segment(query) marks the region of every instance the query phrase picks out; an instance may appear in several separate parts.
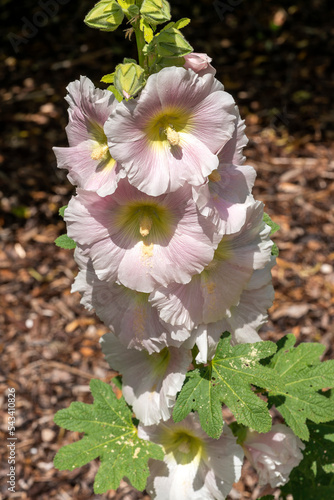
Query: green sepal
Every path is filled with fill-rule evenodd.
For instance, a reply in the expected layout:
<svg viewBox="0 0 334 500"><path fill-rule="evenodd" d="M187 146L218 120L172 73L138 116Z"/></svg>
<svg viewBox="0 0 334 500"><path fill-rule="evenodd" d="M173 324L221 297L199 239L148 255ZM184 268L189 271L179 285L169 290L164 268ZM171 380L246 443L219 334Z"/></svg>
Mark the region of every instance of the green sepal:
<svg viewBox="0 0 334 500"><path fill-rule="evenodd" d="M163 460L163 452L160 446L152 442L140 439L137 434L137 429L132 422L132 415L123 398L117 399L110 385L94 378L89 384L95 401L92 405L79 402L71 403L70 407L57 412L54 419L56 424L68 430L86 433L80 441L65 446L58 451L54 461L55 467L61 470L72 470L76 467L80 467L100 456L101 464L95 478L94 489L95 494L101 494L111 489L117 489L122 478L126 477L136 489L141 490L145 488L147 478L149 474L148 461L151 458L159 460Z"/></svg>
<svg viewBox="0 0 334 500"><path fill-rule="evenodd" d="M188 25L191 21L189 18L182 18L174 23L174 27L179 30L183 28Z"/></svg>
<svg viewBox="0 0 334 500"><path fill-rule="evenodd" d="M115 85L111 85L107 87L107 91L108 90L113 93L116 99L120 102L123 100L123 97L119 92L114 86Z"/></svg>
<svg viewBox="0 0 334 500"><path fill-rule="evenodd" d="M89 27L99 29L103 31L114 31L122 23L124 16L123 10L119 4L114 0L100 0L89 12L85 17L84 21Z"/></svg>
<svg viewBox="0 0 334 500"><path fill-rule="evenodd" d="M70 238L67 234L63 234L56 238L55 242L54 243L59 247L65 249L73 249L77 246L76 245L75 241Z"/></svg>
<svg viewBox="0 0 334 500"><path fill-rule="evenodd" d="M67 209L67 205L64 206L60 208L59 207L59 212L58 212L61 217L64 218L65 212L66 207Z"/></svg>
<svg viewBox="0 0 334 500"><path fill-rule="evenodd" d="M143 87L145 83L144 69L136 63L131 62L124 64L120 64L116 66L115 73L114 84L119 93L127 99L136 95Z"/></svg>
<svg viewBox="0 0 334 500"><path fill-rule="evenodd" d="M100 81L106 83L113 83L114 81L114 77L115 73L113 72L114 73L107 74L102 77Z"/></svg>
<svg viewBox="0 0 334 500"><path fill-rule="evenodd" d="M273 221L267 213L264 213L263 217L263 221L271 228L270 237L280 229L280 227L277 223Z"/></svg>
<svg viewBox="0 0 334 500"><path fill-rule="evenodd" d="M170 4L165 0L144 0L142 4L140 9L140 13L143 19L148 23L154 25L165 23L171 19Z"/></svg>

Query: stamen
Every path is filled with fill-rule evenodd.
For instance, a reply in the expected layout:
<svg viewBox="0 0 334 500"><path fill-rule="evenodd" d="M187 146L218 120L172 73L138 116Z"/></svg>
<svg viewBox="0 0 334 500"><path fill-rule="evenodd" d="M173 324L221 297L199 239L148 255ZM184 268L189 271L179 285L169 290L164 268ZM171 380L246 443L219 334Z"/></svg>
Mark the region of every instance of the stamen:
<svg viewBox="0 0 334 500"><path fill-rule="evenodd" d="M104 145L99 145L92 150L91 157L94 160L101 160L106 154L109 150L108 145L106 144Z"/></svg>
<svg viewBox="0 0 334 500"><path fill-rule="evenodd" d="M139 221L140 227L139 231L140 231L141 236L145 237L146 236L149 234L152 227L152 224L153 222L151 217L147 215L142 215L144 216L141 216Z"/></svg>
<svg viewBox="0 0 334 500"><path fill-rule="evenodd" d="M209 176L209 180L212 182L219 182L221 179L221 177L218 171L219 170L213 170L211 174Z"/></svg>
<svg viewBox="0 0 334 500"><path fill-rule="evenodd" d="M167 139L170 145L173 146L179 145L180 142L180 138L178 132L174 130L174 128L169 124L165 129L165 134L166 132Z"/></svg>

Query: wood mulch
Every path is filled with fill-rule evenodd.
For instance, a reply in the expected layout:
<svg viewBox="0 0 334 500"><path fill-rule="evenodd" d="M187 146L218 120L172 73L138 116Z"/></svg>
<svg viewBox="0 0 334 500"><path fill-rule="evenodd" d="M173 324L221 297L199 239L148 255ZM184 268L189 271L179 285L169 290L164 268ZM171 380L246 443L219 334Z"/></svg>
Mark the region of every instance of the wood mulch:
<svg viewBox="0 0 334 500"><path fill-rule="evenodd" d="M66 106L63 99L67 83L86 73L98 84L98 78L111 70L106 68L107 46L95 41L98 32L80 31L81 19L92 3L80 2L78 14L72 1L68 6L74 21L69 23L65 9L33 38L16 54L11 50L1 56L0 83L4 130L0 137L0 350L1 354L0 375L0 499L45 500L142 499L149 500L149 496L135 491L124 482L118 490L99 495L93 493L94 476L98 468L98 460L70 472L59 472L53 466L53 458L59 447L78 440L79 434L62 430L53 423L54 413L75 401L92 402L88 384L92 377L109 382L114 376L103 357L98 340L107 330L95 316L81 308L79 294L70 291L77 270L71 252L54 247L54 239L64 232L64 223L58 215L58 209L67 203L73 191L64 172L57 170L51 147L65 145ZM276 299L270 311L270 321L262 328L262 338L275 341L291 331L299 342L321 342L325 347L325 359L334 358L334 151L329 142L333 135L328 118L330 114L328 93L332 88L326 79L327 39L319 27L317 50L290 40L287 52L294 54L304 53L305 70L319 66L319 78L324 78L323 95L318 79L312 91L318 98L301 106L302 117L298 122L298 102L291 98L292 116L284 111L273 113L279 70L285 72L275 58L266 66L266 85L272 82L273 94L261 91L261 75L256 64L251 66L233 26L233 16L248 20L246 1L225 25L226 30L218 42L219 25L215 13L203 14L210 2L202 0L198 13L205 20L196 24L191 37L200 37L196 49L223 53L219 78L227 80L227 88L235 97L246 119L249 144L246 150L247 162L255 167L258 175L253 195L265 203L267 213L282 227L274 238L281 252L273 271ZM8 461L7 434L7 387L16 388L16 493L9 493L7 487ZM230 500L256 500L260 494L256 475L250 465L245 466L242 478L229 495ZM8 25L11 31L21 32L14 20L14 2L8 2ZM309 22L304 19L287 35L303 34ZM116 36L113 65L122 58ZM294 79L294 92L307 86L301 75L298 85ZM216 24L208 40L205 26L208 21ZM23 14L29 16L28 0L22 2ZM253 59L263 55L258 41ZM325 27L330 16L324 11L321 18ZM260 14L269 18L272 13L269 7ZM236 51L241 56L238 65L233 65ZM251 37L255 26L249 21L248 32ZM241 89L247 90L250 81L251 94L243 95ZM291 59L290 69L299 61L298 57ZM59 29L67 19L67 31ZM281 45L284 54L284 40Z"/></svg>

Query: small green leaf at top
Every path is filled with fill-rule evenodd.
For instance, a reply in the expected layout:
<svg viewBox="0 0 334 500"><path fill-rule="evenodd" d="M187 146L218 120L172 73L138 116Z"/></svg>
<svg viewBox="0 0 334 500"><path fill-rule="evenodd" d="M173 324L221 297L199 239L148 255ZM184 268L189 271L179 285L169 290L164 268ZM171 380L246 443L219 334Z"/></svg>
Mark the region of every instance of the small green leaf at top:
<svg viewBox="0 0 334 500"><path fill-rule="evenodd" d="M61 470L72 470L76 467L80 467L100 456L101 464L94 481L94 493L100 494L112 489L117 489L121 480L126 476L136 489L141 490L145 488L149 471L147 463L150 458L163 460L163 449L157 444L138 438L137 429L133 424L132 415L123 398L118 400L109 385L99 380L94 379L89 383L94 399L93 405L77 402L71 403L69 408L58 411L54 420L56 424L68 430L86 433L80 441L65 446L59 450L54 461L55 467Z"/></svg>
<svg viewBox="0 0 334 500"><path fill-rule="evenodd" d="M69 237L68 236L67 234L63 234L56 238L55 243L58 247L65 249L74 249L76 246L76 244L74 240Z"/></svg>
<svg viewBox="0 0 334 500"><path fill-rule="evenodd" d="M271 341L248 344L241 344L234 346L230 346L230 334L225 332L219 343L213 360L206 366L189 372L184 385L180 392L175 405L173 415L174 421L178 422L185 418L191 411L197 411L203 429L210 437L219 438L223 428L222 403L226 404L235 416L237 422L260 432L268 432L272 424L272 420L268 410L266 402L259 398L252 390L251 384L267 389L277 387L271 370L258 363L260 359L270 356L276 351L276 345Z"/></svg>
<svg viewBox="0 0 334 500"><path fill-rule="evenodd" d="M116 73L109 73L111 74L107 74L102 77L100 81L106 83L113 83L114 81L114 74Z"/></svg>

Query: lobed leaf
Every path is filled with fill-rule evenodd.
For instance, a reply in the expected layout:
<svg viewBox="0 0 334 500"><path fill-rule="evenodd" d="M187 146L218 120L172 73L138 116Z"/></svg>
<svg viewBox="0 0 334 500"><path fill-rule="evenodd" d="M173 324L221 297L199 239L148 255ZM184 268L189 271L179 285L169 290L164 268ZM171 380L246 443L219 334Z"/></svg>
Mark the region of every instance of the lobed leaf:
<svg viewBox="0 0 334 500"><path fill-rule="evenodd" d="M73 249L76 247L76 243L66 234L63 234L56 238L55 243L58 247L60 247L64 249Z"/></svg>
<svg viewBox="0 0 334 500"><path fill-rule="evenodd" d="M123 399L117 399L110 386L102 381L93 379L89 385L95 400L92 405L78 402L72 403L68 409L58 411L54 419L56 424L66 429L85 433L84 437L79 441L61 448L57 454L54 461L55 467L61 470L71 470L86 464L95 458L100 457L101 465L95 478L94 489L95 494L103 493L110 489L117 489L123 477L127 477L134 487L140 490L144 490L149 472L147 463L149 458L163 459L163 453L161 447L151 442L140 439L137 434L137 428L133 425L131 412Z"/></svg>
<svg viewBox="0 0 334 500"><path fill-rule="evenodd" d="M309 440L309 433L306 423L307 418L315 423L326 422L332 419L334 414L334 400L317 391L322 389L334 387L334 360L320 363L319 357L323 352L325 348L322 344L310 343L304 343L294 348L295 338L289 334L285 339L281 340L278 351L272 358L267 366L272 368L280 388L279 390L268 390L269 404L274 405L284 418L287 425L303 440Z"/></svg>
<svg viewBox="0 0 334 500"><path fill-rule="evenodd" d="M252 391L251 384L268 389L276 389L276 383L271 370L261 365L258 360L272 355L276 349L276 345L271 342L262 342L251 344L241 344L234 346L230 346L230 335L226 331L217 347L215 356L208 366L194 370L188 374L186 381L177 399L173 414L173 418L176 422L180 421L192 411L197 411L203 428L210 437L217 438L221 435L223 423L221 407L223 403L227 405L233 413L237 421L260 432L266 432L270 430L272 421L265 401L261 399Z"/></svg>

